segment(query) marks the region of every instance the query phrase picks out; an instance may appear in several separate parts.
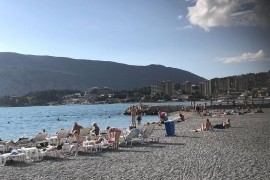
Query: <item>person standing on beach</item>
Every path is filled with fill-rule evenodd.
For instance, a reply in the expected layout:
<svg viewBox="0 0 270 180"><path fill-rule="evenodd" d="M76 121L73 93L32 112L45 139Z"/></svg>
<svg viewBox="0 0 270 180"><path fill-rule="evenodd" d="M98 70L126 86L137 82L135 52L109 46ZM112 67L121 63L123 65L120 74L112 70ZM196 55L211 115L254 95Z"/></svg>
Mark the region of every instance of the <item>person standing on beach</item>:
<svg viewBox="0 0 270 180"><path fill-rule="evenodd" d="M138 125L141 125L142 115L141 111L141 107L138 107L137 112L137 117Z"/></svg>
<svg viewBox="0 0 270 180"><path fill-rule="evenodd" d="M119 141L122 130L117 128L109 127L109 125L106 129L108 133L110 140L112 139L110 138L114 138L113 148L116 149L118 149L119 145Z"/></svg>
<svg viewBox="0 0 270 180"><path fill-rule="evenodd" d="M95 129L93 131L92 129L92 134L93 132L96 137L99 135L100 129L95 121L94 123L93 121L92 127L93 125Z"/></svg>
<svg viewBox="0 0 270 180"><path fill-rule="evenodd" d="M136 120L137 110L135 106L133 106L130 111L131 117L131 124L135 129L136 125Z"/></svg>
<svg viewBox="0 0 270 180"><path fill-rule="evenodd" d="M78 131L77 132L79 135L81 130L82 129L84 128L76 123L78 122L74 122L74 124L72 128L72 133L74 133L74 131Z"/></svg>
<svg viewBox="0 0 270 180"><path fill-rule="evenodd" d="M80 136L78 131L76 130L75 130L72 135L73 135L73 136L76 140L70 147L70 151L69 149L70 154L72 154L74 147L75 149L75 156L79 155L78 154L79 147L83 146L83 139L85 139L81 136Z"/></svg>

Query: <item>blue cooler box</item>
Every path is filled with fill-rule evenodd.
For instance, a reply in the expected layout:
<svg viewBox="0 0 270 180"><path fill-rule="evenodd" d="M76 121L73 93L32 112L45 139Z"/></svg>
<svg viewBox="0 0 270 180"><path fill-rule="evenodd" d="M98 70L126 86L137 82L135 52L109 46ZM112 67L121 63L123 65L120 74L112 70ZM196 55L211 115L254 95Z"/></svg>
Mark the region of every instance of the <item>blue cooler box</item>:
<svg viewBox="0 0 270 180"><path fill-rule="evenodd" d="M167 135L168 136L175 136L175 124L174 120L169 120L165 121L165 127Z"/></svg>

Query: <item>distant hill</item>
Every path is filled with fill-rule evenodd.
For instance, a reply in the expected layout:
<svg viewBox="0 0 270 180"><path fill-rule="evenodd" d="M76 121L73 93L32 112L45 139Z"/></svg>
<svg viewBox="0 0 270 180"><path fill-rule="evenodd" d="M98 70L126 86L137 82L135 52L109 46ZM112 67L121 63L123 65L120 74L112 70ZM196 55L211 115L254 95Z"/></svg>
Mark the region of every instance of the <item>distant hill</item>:
<svg viewBox="0 0 270 180"><path fill-rule="evenodd" d="M84 91L88 88L95 86L100 87L109 87L113 89L132 89L136 87L143 87L148 86L152 83L159 82L165 80L172 80L176 83L182 83L186 81L190 81L194 83L204 81L205 79L194 74L183 70L160 65L138 66L129 65L105 61L88 60L74 59L61 57L43 56L25 55L14 53L0 53L0 96L9 95L13 95L20 96L32 91L54 89L75 89Z"/></svg>

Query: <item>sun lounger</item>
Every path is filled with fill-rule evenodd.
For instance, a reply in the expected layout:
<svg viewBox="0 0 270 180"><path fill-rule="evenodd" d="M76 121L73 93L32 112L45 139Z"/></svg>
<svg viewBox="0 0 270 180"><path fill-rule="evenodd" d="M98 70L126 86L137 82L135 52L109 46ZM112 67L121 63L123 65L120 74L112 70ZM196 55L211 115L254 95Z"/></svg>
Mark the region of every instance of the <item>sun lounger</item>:
<svg viewBox="0 0 270 180"><path fill-rule="evenodd" d="M25 153L26 161L30 162L35 161L42 160L43 158L42 153L40 153L40 152L36 147L33 147L29 148L25 148L17 149L23 153Z"/></svg>
<svg viewBox="0 0 270 180"><path fill-rule="evenodd" d="M147 125L145 129L144 128L142 136L143 142L149 141L148 142L150 141L159 142L160 137L156 137L152 135L153 131L155 127L155 125L154 124L148 125Z"/></svg>
<svg viewBox="0 0 270 180"><path fill-rule="evenodd" d="M15 145L18 147L16 148L15 149L23 147L32 147L33 145L33 144L30 140L30 138L20 138L19 140L15 142Z"/></svg>
<svg viewBox="0 0 270 180"><path fill-rule="evenodd" d="M0 152L4 153L6 150L6 146L4 144L0 144Z"/></svg>
<svg viewBox="0 0 270 180"><path fill-rule="evenodd" d="M33 139L32 137L32 141L35 147L39 147L40 146L44 147L49 144L49 140L47 138L46 140L47 133L41 133L37 134Z"/></svg>
<svg viewBox="0 0 270 180"><path fill-rule="evenodd" d="M25 162L26 156L26 154L18 150L12 150L12 152L10 153L5 153L0 156L0 166L5 166L6 162L6 161L11 160L19 161L24 162Z"/></svg>
<svg viewBox="0 0 270 180"><path fill-rule="evenodd" d="M120 140L120 143L124 143L126 147L129 143L132 147L133 143L143 142L139 139L139 135L141 131L139 128L135 128L133 129L127 134L122 137L123 138L121 142Z"/></svg>

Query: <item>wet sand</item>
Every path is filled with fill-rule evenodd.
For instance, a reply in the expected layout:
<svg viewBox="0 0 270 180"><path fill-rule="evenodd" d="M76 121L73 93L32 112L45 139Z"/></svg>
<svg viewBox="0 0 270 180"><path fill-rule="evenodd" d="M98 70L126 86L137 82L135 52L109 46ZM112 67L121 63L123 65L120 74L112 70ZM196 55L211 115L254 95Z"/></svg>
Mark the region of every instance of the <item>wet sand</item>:
<svg viewBox="0 0 270 180"><path fill-rule="evenodd" d="M200 124L205 121L207 117L201 117L193 113L184 114L190 118L183 122L179 122L175 124L175 137L165 137L166 133L164 125L155 127L154 135L160 137L160 142L134 146L122 147L118 150L108 150L95 153L82 153L78 156L69 156L65 159L45 159L41 161L30 163L8 162L6 166L0 168L0 179L104 179L269 179L270 175L270 153L269 149L270 145L270 109L264 109L265 113L259 114L230 115L226 117L219 117L209 118L212 124L220 123L227 118L231 118L232 127L218 132L194 132L193 130L200 127ZM177 112L172 118L179 115Z"/></svg>

